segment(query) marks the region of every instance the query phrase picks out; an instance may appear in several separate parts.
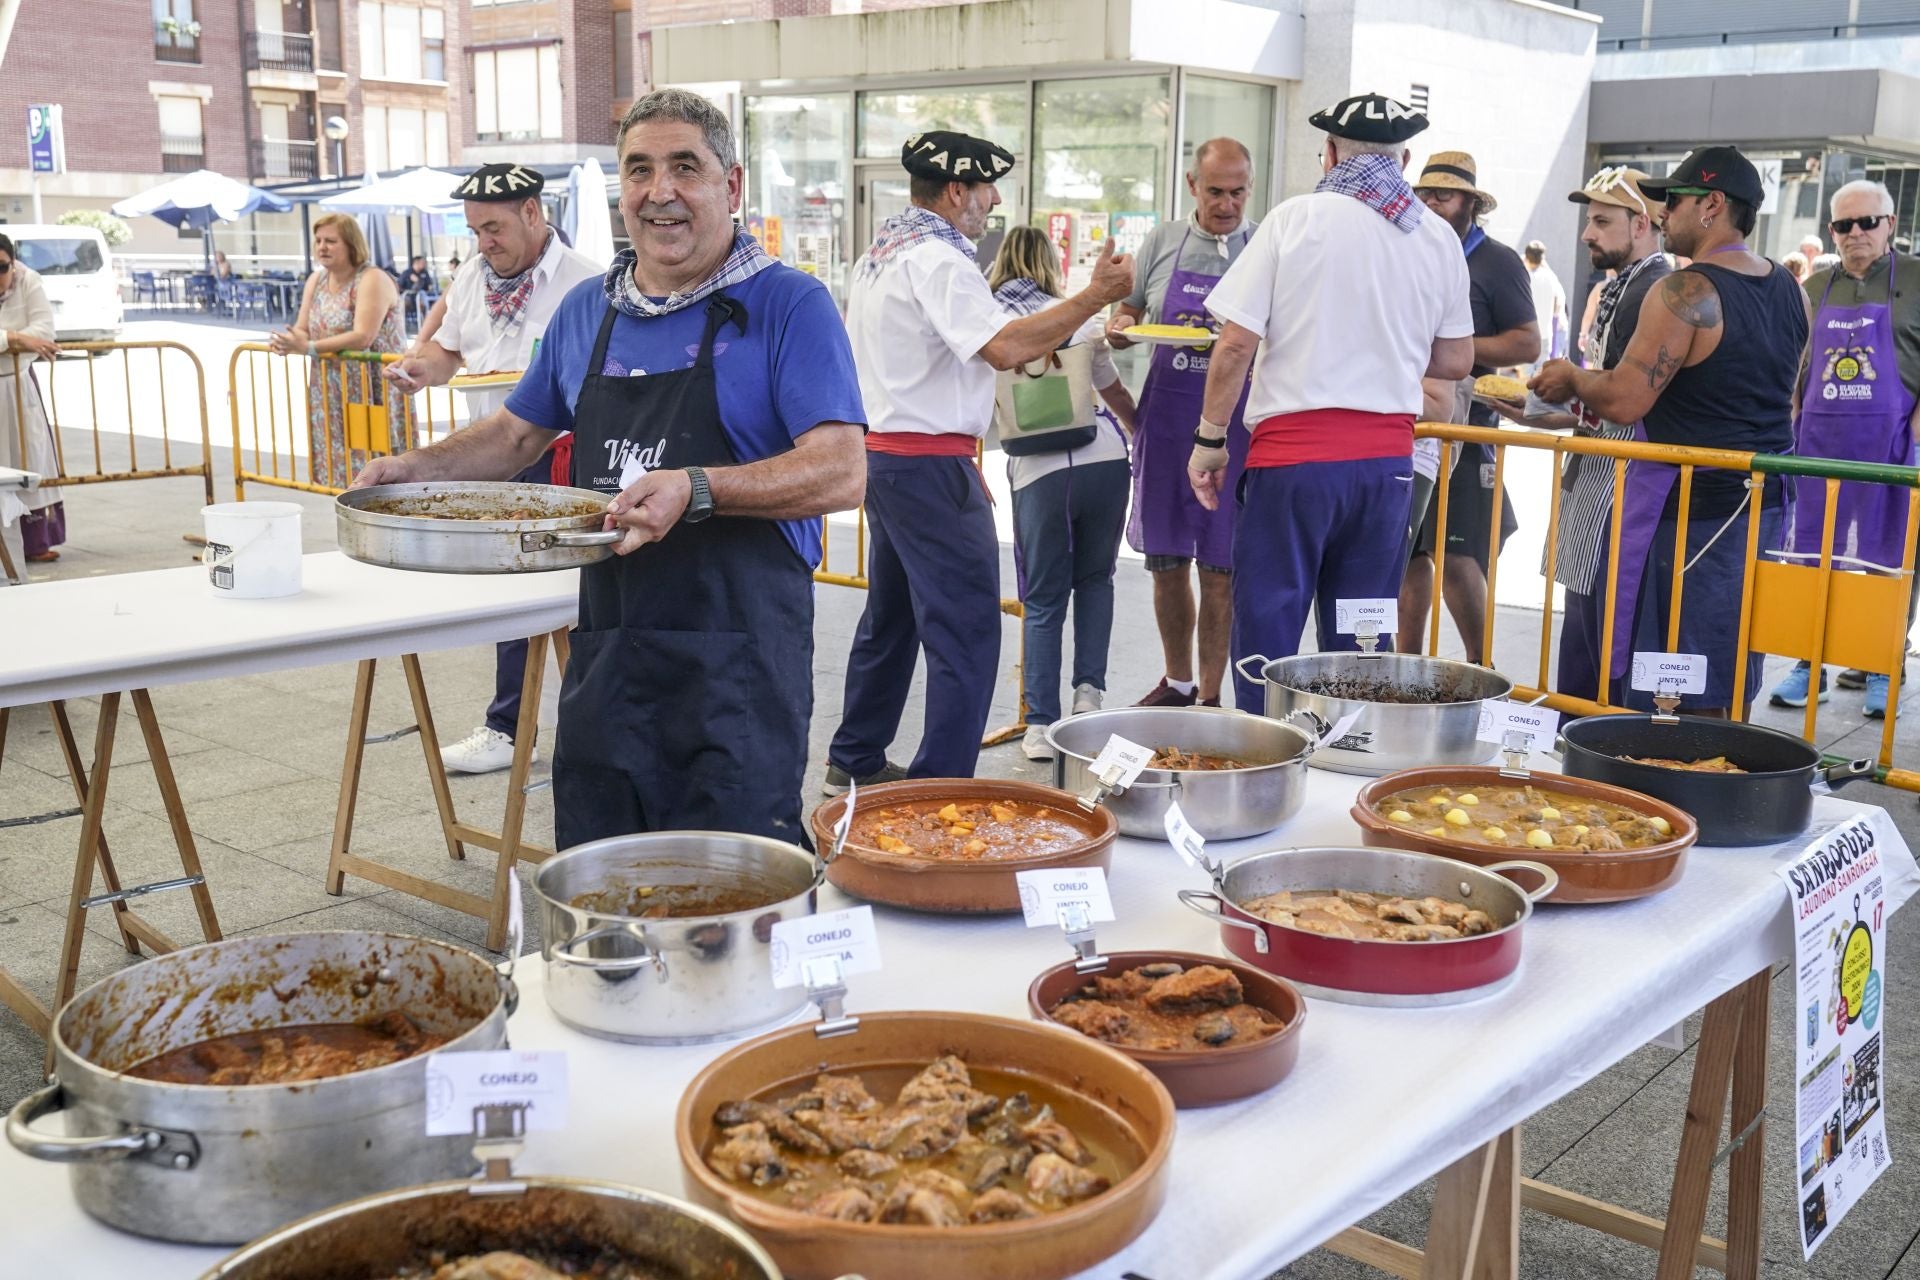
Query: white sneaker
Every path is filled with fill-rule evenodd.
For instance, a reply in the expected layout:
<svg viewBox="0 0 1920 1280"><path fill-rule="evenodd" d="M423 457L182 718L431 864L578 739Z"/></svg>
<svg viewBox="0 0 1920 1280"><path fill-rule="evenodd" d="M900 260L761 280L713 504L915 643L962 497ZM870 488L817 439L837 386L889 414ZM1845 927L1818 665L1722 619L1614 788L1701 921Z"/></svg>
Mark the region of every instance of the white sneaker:
<svg viewBox="0 0 1920 1280"><path fill-rule="evenodd" d="M1052 761L1055 757L1054 747L1046 738L1048 726L1042 725L1028 725L1022 743L1022 749L1027 758L1034 761Z"/></svg>
<svg viewBox="0 0 1920 1280"><path fill-rule="evenodd" d="M515 745L513 737L482 725L465 738L442 749L441 758L444 768L452 773L480 774L509 768L513 761ZM537 750L531 759L537 759Z"/></svg>
<svg viewBox="0 0 1920 1280"><path fill-rule="evenodd" d="M1103 691L1089 683L1075 685L1072 702L1072 714L1077 715L1102 709Z"/></svg>

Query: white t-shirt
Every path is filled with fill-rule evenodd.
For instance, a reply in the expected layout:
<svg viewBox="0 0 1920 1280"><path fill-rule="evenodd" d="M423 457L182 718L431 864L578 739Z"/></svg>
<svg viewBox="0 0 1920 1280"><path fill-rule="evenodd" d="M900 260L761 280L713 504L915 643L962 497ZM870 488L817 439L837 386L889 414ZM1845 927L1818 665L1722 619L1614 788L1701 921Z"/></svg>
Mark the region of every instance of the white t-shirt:
<svg viewBox="0 0 1920 1280"><path fill-rule="evenodd" d="M1333 408L1388 414L1420 414L1422 381L1435 339L1471 337L1474 331L1466 264L1459 237L1445 221L1427 212L1412 232L1403 232L1357 198L1330 192L1314 192L1288 199L1262 221L1248 247L1227 271L1206 302L1213 315L1263 336L1255 361L1245 423L1248 428L1274 415Z"/></svg>
<svg viewBox="0 0 1920 1280"><path fill-rule="evenodd" d="M864 279L856 267L845 318L871 432L952 433L982 437L990 426L995 396L995 370L977 354L1005 325L1018 317L999 307L973 257L945 240L928 239L896 253Z"/></svg>
<svg viewBox="0 0 1920 1280"><path fill-rule="evenodd" d="M554 231L540 259L530 268L537 276L519 331L511 334L496 333L487 312L484 260L477 252L461 265L449 290L445 318L431 340L444 349L460 356L467 373L523 371L530 366L535 342L541 338L562 298L581 281L601 278L608 269L566 246ZM500 409L512 388L466 391L474 420Z"/></svg>
<svg viewBox="0 0 1920 1280"><path fill-rule="evenodd" d="M1091 443L1076 449L1019 456L1006 455L1007 474L1010 488L1017 490L1059 470L1112 460L1127 461L1130 455L1127 442L1121 430L1103 418L1098 418L1096 437ZM1111 386L1120 378L1107 343L1102 315L1097 315L1081 325L1066 345L1092 344L1092 384L1096 392ZM1062 299L1056 299L1047 306L1057 305Z"/></svg>

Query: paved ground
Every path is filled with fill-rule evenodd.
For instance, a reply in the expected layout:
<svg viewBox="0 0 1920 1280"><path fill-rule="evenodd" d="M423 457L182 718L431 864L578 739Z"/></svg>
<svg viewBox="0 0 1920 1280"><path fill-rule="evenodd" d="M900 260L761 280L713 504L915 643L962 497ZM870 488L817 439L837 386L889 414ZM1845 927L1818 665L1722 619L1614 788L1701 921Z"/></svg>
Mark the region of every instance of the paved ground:
<svg viewBox="0 0 1920 1280"><path fill-rule="evenodd" d="M340 666L155 691L155 703L224 925L230 934L308 928L374 927L417 932L478 946L479 925L464 916L350 880L341 899L321 891L353 670ZM1527 1124L1523 1160L1526 1173L1654 1215L1662 1212L1698 1028L1694 1018L1684 1053L1649 1047L1635 1052ZM1787 1040L1794 1026L1784 982L1776 985L1774 1119L1768 1133L1767 1280L1920 1280L1920 1069L1913 1054L1893 1054L1888 1065L1889 1120L1898 1162L1811 1264L1802 1263L1795 1233ZM71 542L58 565L34 567L36 580L189 564L195 552L180 536L198 525L199 482L164 480L74 488L68 499ZM78 819L0 830L0 960L41 993L50 993ZM479 892L487 889L482 869L446 860L414 739L371 748L354 839L362 852ZM165 875L172 844L138 734L122 729L105 820L116 856L133 882ZM1531 1213L1523 1226L1525 1275L1557 1280L1651 1276L1649 1252ZM72 792L43 709L15 713L0 778L0 817L71 806ZM1110 681L1115 700L1137 698L1160 674L1146 579L1136 561L1122 562ZM838 720L843 660L863 601L858 591L819 589L813 758L818 762ZM430 654L423 660L439 723L449 738L477 722L493 685L490 652ZM41 1047L14 1018L0 1013L0 1105L9 1105L39 1080ZM1839 693L1821 717L1822 746L1865 756L1878 745L1878 727L1860 719L1857 694ZM1888 1007L1900 1011L1920 990L1907 958L1920 953L1920 911L1894 917ZM1495 651L1509 671L1530 673L1538 650L1539 612L1503 608ZM1278 1159L1310 1159L1314 1144L1339 1140L1337 1119L1300 1117L1300 1126L1275 1133ZM80 976L89 983L127 962L104 912L93 921ZM481 822L498 822L505 782L497 776L453 781L458 806ZM1417 1245L1429 1192L1422 1187L1365 1225ZM412 723L398 669L383 673L375 708L375 732ZM1887 805L1909 840L1920 846L1920 811L1912 796L1869 785L1848 795ZM1336 1280L1378 1274L1324 1254L1286 1267L1288 1280ZM141 908L178 937L193 934L189 900L177 893L148 899ZM982 774L1045 778L1010 745L983 754ZM307 549L333 545L327 500L294 495L307 509ZM211 416L224 423L224 350L208 350ZM1920 760L1920 719L1907 701L1913 727L1898 734L1901 760ZM551 807L544 791L535 795L529 823L535 839L550 833ZM1014 689L1003 679L993 715L997 724L1014 716ZM78 732L90 741L96 709L90 701L72 706ZM919 728L911 705L896 758L906 758ZM1010 670L1017 633L1003 623L1003 670ZM1798 713L1766 712L1761 719L1798 731ZM227 451L215 449L216 473L230 475ZM230 346L236 334L214 330L207 343ZM74 434L66 446L91 449L91 439ZM1723 1205L1717 1198L1708 1222L1715 1232Z"/></svg>

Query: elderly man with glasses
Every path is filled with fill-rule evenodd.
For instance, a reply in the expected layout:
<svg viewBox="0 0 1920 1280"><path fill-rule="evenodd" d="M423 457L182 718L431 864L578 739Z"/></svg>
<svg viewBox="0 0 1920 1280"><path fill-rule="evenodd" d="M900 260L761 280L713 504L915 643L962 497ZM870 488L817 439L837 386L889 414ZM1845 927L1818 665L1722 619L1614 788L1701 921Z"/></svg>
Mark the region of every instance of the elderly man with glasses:
<svg viewBox="0 0 1920 1280"><path fill-rule="evenodd" d="M1842 186L1831 196L1829 229L1841 256L1838 265L1811 274L1804 285L1815 312L1794 422L1797 451L1804 456L1907 465L1912 462L1915 409L1920 392L1920 261L1891 249L1897 222L1892 194L1879 182L1860 180ZM1906 492L1889 486L1843 482L1836 499L1833 554L1868 564L1898 569L1908 538ZM1815 477L1796 480L1796 503L1787 549L1797 559L1818 561L1826 505L1826 482ZM1840 676L1842 687L1865 687L1865 716L1885 717L1890 674L1849 671ZM1804 707L1812 684L1810 665L1802 661L1770 693L1774 706ZM1811 696L1827 700L1827 681L1824 669Z"/></svg>

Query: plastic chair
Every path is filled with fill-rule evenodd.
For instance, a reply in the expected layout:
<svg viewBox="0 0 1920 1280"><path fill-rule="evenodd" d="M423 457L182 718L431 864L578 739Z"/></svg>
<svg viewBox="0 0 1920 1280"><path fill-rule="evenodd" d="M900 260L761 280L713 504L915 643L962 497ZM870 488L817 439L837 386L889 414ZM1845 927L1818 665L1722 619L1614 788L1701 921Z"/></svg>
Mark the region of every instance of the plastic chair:
<svg viewBox="0 0 1920 1280"><path fill-rule="evenodd" d="M135 271L132 276L134 296L133 300L136 305L140 302L143 296L151 299L157 307L159 300L159 285L154 271Z"/></svg>
<svg viewBox="0 0 1920 1280"><path fill-rule="evenodd" d="M196 273L188 277L186 285L186 300L191 304L199 307L204 310L212 310L216 296L216 278L210 273Z"/></svg>
<svg viewBox="0 0 1920 1280"><path fill-rule="evenodd" d="M214 309L221 314L237 317L239 304L238 295L238 286L235 280L230 278L215 280Z"/></svg>
<svg viewBox="0 0 1920 1280"><path fill-rule="evenodd" d="M263 321L270 320L269 295L267 284L259 281L239 281L236 287L234 319L257 312Z"/></svg>

